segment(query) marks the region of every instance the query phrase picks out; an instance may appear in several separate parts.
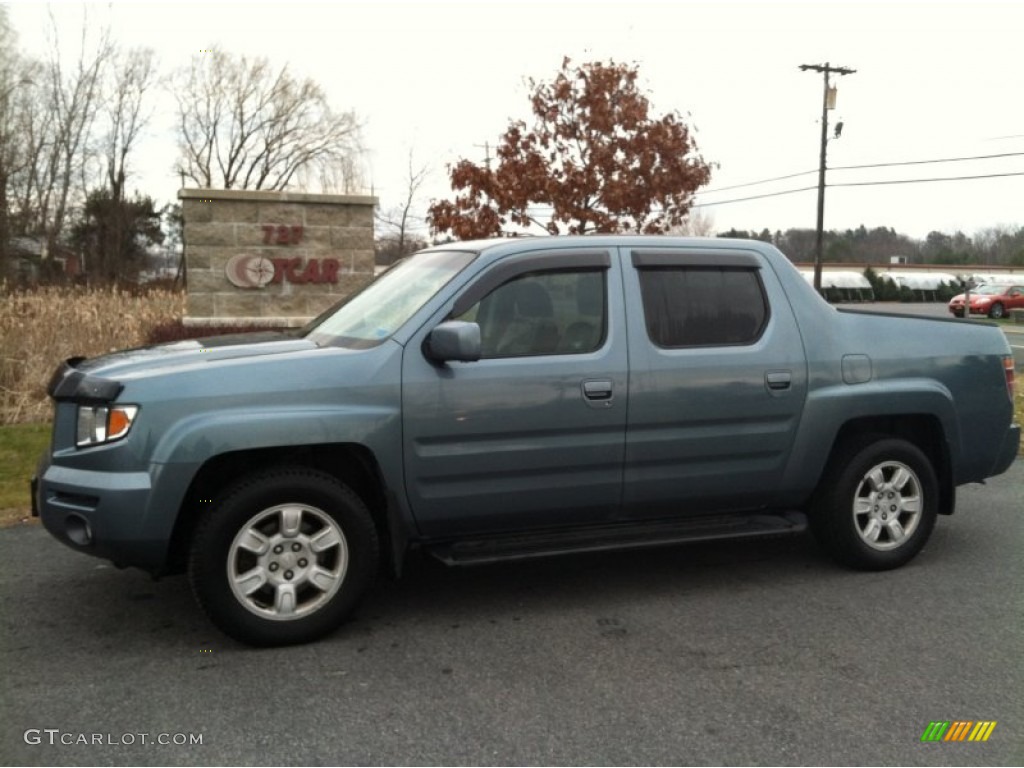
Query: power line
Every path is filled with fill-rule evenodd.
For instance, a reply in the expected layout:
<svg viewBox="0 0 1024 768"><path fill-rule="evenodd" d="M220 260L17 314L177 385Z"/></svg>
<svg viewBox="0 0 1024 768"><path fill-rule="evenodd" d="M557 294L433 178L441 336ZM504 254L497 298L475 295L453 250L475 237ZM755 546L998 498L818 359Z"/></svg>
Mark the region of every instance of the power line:
<svg viewBox="0 0 1024 768"><path fill-rule="evenodd" d="M830 166L827 170L851 170L875 168L931 164L952 162L982 160L1024 156L1024 152L1011 152L995 154L946 158L878 163L837 166ZM751 182L712 189L702 190L699 194L710 194L769 183L817 173L816 169L769 178Z"/></svg>
<svg viewBox="0 0 1024 768"><path fill-rule="evenodd" d="M959 176L947 177L937 177L922 179L887 180L883 181L865 182L848 182L828 185L836 187L871 186L899 184L923 183L998 178L1007 177L1024 176L1024 171L1019 172L1012 172L989 174Z"/></svg>
<svg viewBox="0 0 1024 768"><path fill-rule="evenodd" d="M696 203L690 206L692 208L699 208L743 202L793 194L817 189L817 185L813 186L809 186L796 189L785 190L776 192L750 196L729 200L704 203Z"/></svg>
<svg viewBox="0 0 1024 768"><path fill-rule="evenodd" d="M1024 152L1005 153L936 159L880 163L844 166L832 166L828 170L848 170L872 168L917 165L978 160L1024 156Z"/></svg>
<svg viewBox="0 0 1024 768"><path fill-rule="evenodd" d="M958 176L917 179L890 180L861 182L845 182L830 184L826 186L833 187L877 186L884 185L922 183L969 180L1024 176L1024 171L1014 172ZM812 190L817 188L812 186L728 200L693 204L690 208L703 208L793 194Z"/></svg>
<svg viewBox="0 0 1024 768"><path fill-rule="evenodd" d="M828 184L827 187L848 187L871 186L973 180L1024 176L1024 171L1012 172L917 179L885 180L861 182L844 182ZM799 188L754 195L727 200L702 203L693 203L690 208L704 208L789 195L814 190L817 186L809 186ZM528 206L525 211L531 215L544 215L553 211L553 206ZM924 161L912 161L910 164ZM927 162L943 162L943 161L925 161Z"/></svg>
<svg viewBox="0 0 1024 768"><path fill-rule="evenodd" d="M818 169L813 169L805 171L747 183L739 184L708 190L704 190L701 194L707 194L747 187L783 180L794 178L805 175L816 173Z"/></svg>

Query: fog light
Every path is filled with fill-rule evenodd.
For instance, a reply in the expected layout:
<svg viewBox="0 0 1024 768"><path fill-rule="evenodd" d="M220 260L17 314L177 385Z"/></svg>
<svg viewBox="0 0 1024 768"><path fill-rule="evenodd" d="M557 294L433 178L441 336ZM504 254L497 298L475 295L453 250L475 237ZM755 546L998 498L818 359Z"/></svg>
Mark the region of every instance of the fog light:
<svg viewBox="0 0 1024 768"><path fill-rule="evenodd" d="M65 528L68 539L77 545L85 547L93 544L93 534L90 526L87 520L82 516L75 514L69 514L65 521Z"/></svg>

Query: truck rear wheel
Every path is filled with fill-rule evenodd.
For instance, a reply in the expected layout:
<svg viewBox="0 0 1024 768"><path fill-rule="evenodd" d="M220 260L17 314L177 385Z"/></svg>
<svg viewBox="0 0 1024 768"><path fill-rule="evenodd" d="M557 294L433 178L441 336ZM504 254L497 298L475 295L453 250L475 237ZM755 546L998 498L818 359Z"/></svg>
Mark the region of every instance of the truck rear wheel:
<svg viewBox="0 0 1024 768"><path fill-rule="evenodd" d="M811 526L820 544L834 558L845 565L862 570L885 570L901 566L913 558L924 546L935 524L939 500L938 483L932 463L919 448L905 440L876 435L863 438L848 445L833 458L823 478L810 515Z"/></svg>
<svg viewBox="0 0 1024 768"><path fill-rule="evenodd" d="M214 503L212 511L198 524L190 554L189 575L194 595L209 617L222 631L240 641L259 646L293 644L314 640L334 630L350 613L375 576L378 556L378 540L373 520L361 498L328 474L300 467L281 468L245 478L231 486Z"/></svg>

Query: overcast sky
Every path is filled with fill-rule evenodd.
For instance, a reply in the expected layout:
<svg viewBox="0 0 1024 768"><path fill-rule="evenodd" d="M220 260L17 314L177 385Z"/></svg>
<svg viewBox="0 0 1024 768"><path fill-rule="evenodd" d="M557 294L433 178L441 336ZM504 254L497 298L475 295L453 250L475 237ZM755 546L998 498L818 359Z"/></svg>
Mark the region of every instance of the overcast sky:
<svg viewBox="0 0 1024 768"><path fill-rule="evenodd" d="M688 2L565 2L409 2L245 3L133 2L51 4L54 14L69 31L80 27L87 4L94 23L108 22L121 44L154 47L164 72L186 65L193 53L215 46L230 52L263 55L323 84L335 108L352 109L365 121L366 177L385 208L404 196L407 153L434 169L422 203L448 194L445 165L463 157L482 161L485 141L493 144L513 118L528 118L526 78L550 79L566 55L577 61L605 60L636 63L656 116L672 109L690 117L704 159L717 164L709 190L807 171L814 172L770 184L700 194L698 199L717 230L815 227L816 191L717 205L723 201L817 185L822 76L797 67L828 62L857 70L838 80L838 104L829 121L845 123L841 139L829 142L829 167L1010 154L993 159L828 172L829 184L1018 173L1000 178L828 189L825 228L889 226L918 238L932 230L973 232L989 226L1024 226L1024 2ZM180 183L172 169L176 151L170 106L164 96L135 162L137 188L163 202L174 200ZM23 51L43 53L48 7L39 1L8 3Z"/></svg>

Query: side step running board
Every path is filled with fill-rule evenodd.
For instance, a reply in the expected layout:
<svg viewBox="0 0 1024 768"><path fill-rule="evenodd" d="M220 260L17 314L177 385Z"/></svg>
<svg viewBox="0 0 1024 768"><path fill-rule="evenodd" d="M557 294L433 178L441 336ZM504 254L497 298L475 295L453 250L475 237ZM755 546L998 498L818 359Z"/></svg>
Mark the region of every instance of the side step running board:
<svg viewBox="0 0 1024 768"><path fill-rule="evenodd" d="M807 528L806 516L798 511L774 514L768 513L748 515L720 515L689 518L683 520L614 524L564 530L549 530L535 533L502 535L486 539L476 539L432 544L425 547L432 555L448 565L473 565L576 553L670 545L687 542L797 533Z"/></svg>

